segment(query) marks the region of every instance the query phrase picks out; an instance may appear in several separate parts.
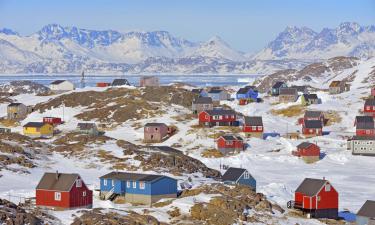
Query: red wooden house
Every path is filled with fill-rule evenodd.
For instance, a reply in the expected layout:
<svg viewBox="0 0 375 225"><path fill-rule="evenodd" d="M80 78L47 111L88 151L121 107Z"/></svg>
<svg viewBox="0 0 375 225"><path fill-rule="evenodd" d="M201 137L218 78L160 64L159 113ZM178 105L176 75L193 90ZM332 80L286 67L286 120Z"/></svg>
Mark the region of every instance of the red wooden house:
<svg viewBox="0 0 375 225"><path fill-rule="evenodd" d="M209 127L216 126L237 126L240 124L237 120L236 112L234 110L220 109L215 109L213 110L206 110L199 113L199 124L203 126Z"/></svg>
<svg viewBox="0 0 375 225"><path fill-rule="evenodd" d="M112 84L111 83L105 82L98 82L97 84L96 82L96 87L108 87Z"/></svg>
<svg viewBox="0 0 375 225"><path fill-rule="evenodd" d="M375 117L375 99L368 99L365 101L364 108L364 113L365 115Z"/></svg>
<svg viewBox="0 0 375 225"><path fill-rule="evenodd" d="M36 206L47 207L57 209L89 208L92 208L93 195L92 191L88 189L86 185L78 174L71 174L61 173L55 172L57 173L46 173L44 174L36 188Z"/></svg>
<svg viewBox="0 0 375 225"><path fill-rule="evenodd" d="M354 124L356 127L356 136L375 136L375 131L374 118L370 116L356 116L355 122Z"/></svg>
<svg viewBox="0 0 375 225"><path fill-rule="evenodd" d="M293 151L292 154L296 156L300 157L309 163L318 161L320 158L320 148L315 144L307 142L302 142L302 143L298 145L296 151Z"/></svg>
<svg viewBox="0 0 375 225"><path fill-rule="evenodd" d="M240 136L230 135L221 135L217 140L217 147L219 151L225 155L230 153L243 151L245 148L244 142L242 138Z"/></svg>
<svg viewBox="0 0 375 225"><path fill-rule="evenodd" d="M262 117L258 116L254 116L248 117L246 116L244 119L242 130L247 136L254 137L263 138L263 134L264 130L263 124Z"/></svg>
<svg viewBox="0 0 375 225"><path fill-rule="evenodd" d="M371 96L375 97L375 87L372 87L371 92Z"/></svg>
<svg viewBox="0 0 375 225"><path fill-rule="evenodd" d="M50 124L54 126L61 124L62 124L62 119L58 117L43 117L43 122L46 123Z"/></svg>
<svg viewBox="0 0 375 225"><path fill-rule="evenodd" d="M316 218L324 218L337 219L338 215L339 196L337 192L330 182L324 179L318 179L306 178L299 186L295 191L295 195L294 204L291 202L288 203L288 207L293 207L299 209L306 213L310 214L311 217Z"/></svg>
<svg viewBox="0 0 375 225"><path fill-rule="evenodd" d="M320 111L306 111L303 118L301 125L303 122L303 121L310 120L320 120L323 126L324 126L324 121L325 123L324 119L325 121L324 113Z"/></svg>
<svg viewBox="0 0 375 225"><path fill-rule="evenodd" d="M302 132L305 137L322 136L322 122L319 120L304 120L303 124L302 125Z"/></svg>

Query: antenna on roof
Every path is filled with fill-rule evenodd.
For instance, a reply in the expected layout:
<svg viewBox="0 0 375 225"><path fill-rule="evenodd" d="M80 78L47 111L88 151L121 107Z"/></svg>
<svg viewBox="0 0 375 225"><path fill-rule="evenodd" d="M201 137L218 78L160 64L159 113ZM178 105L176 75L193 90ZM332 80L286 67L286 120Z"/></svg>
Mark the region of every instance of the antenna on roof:
<svg viewBox="0 0 375 225"><path fill-rule="evenodd" d="M59 176L58 170L56 170L56 180L58 180Z"/></svg>

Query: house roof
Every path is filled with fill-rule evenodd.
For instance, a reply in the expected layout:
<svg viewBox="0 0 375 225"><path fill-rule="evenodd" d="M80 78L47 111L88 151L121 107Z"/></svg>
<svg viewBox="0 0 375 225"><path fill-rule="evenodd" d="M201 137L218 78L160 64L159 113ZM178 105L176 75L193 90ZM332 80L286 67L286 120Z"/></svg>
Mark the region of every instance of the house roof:
<svg viewBox="0 0 375 225"><path fill-rule="evenodd" d="M317 94L303 94L303 96L306 100L311 99L318 99Z"/></svg>
<svg viewBox="0 0 375 225"><path fill-rule="evenodd" d="M94 123L78 123L77 126L80 130L89 130L96 127L96 124Z"/></svg>
<svg viewBox="0 0 375 225"><path fill-rule="evenodd" d="M305 128L322 128L322 122L319 120L305 120L304 123Z"/></svg>
<svg viewBox="0 0 375 225"><path fill-rule="evenodd" d="M168 126L164 123L147 123L143 126L148 127L163 126Z"/></svg>
<svg viewBox="0 0 375 225"><path fill-rule="evenodd" d="M101 178L105 178L105 179L109 178L110 179L127 180L140 181L149 182L153 182L164 177L168 177L166 176L161 175L143 174L136 173L118 172L114 171L100 177ZM171 179L173 179L172 177Z"/></svg>
<svg viewBox="0 0 375 225"><path fill-rule="evenodd" d="M199 97L200 98L197 98L194 100L194 104L212 104L212 98L210 97Z"/></svg>
<svg viewBox="0 0 375 225"><path fill-rule="evenodd" d="M292 85L291 88L293 88L297 89L298 92L305 92L307 88L307 87L303 85L301 86L296 85Z"/></svg>
<svg viewBox="0 0 375 225"><path fill-rule="evenodd" d="M200 89L192 89L192 92L198 94L199 94L205 89L198 88Z"/></svg>
<svg viewBox="0 0 375 225"><path fill-rule="evenodd" d="M375 106L375 99L366 99L365 104L365 106Z"/></svg>
<svg viewBox="0 0 375 225"><path fill-rule="evenodd" d="M237 113L233 110L223 109L215 109L213 110L208 110L204 111L206 112L210 115L233 115Z"/></svg>
<svg viewBox="0 0 375 225"><path fill-rule="evenodd" d="M223 90L219 89L212 89L207 93L211 93L215 94L223 92Z"/></svg>
<svg viewBox="0 0 375 225"><path fill-rule="evenodd" d="M375 136L353 136L353 137L348 140L375 140Z"/></svg>
<svg viewBox="0 0 375 225"><path fill-rule="evenodd" d="M127 79L114 79L111 85L113 86L117 86L128 85L130 84Z"/></svg>
<svg viewBox="0 0 375 225"><path fill-rule="evenodd" d="M373 117L369 116L356 116L356 128L359 129L373 129L375 128L374 125L374 121Z"/></svg>
<svg viewBox="0 0 375 225"><path fill-rule="evenodd" d="M243 88L240 88L237 92L237 94L245 94L249 92L250 90L250 88L245 88L247 87Z"/></svg>
<svg viewBox="0 0 375 225"><path fill-rule="evenodd" d="M322 114L322 112L320 111L306 111L304 115L304 117L312 117L316 118L321 116Z"/></svg>
<svg viewBox="0 0 375 225"><path fill-rule="evenodd" d="M245 125L254 126L263 126L262 117L258 116L245 116Z"/></svg>
<svg viewBox="0 0 375 225"><path fill-rule="evenodd" d="M278 94L283 95L297 95L297 89L295 88L280 88L280 93Z"/></svg>
<svg viewBox="0 0 375 225"><path fill-rule="evenodd" d="M22 127L34 127L39 128L43 126L44 125L46 124L42 122L29 122Z"/></svg>
<svg viewBox="0 0 375 225"><path fill-rule="evenodd" d="M56 80L50 83L56 85L57 85L62 83L66 81L67 80Z"/></svg>
<svg viewBox="0 0 375 225"><path fill-rule="evenodd" d="M284 84L286 83L284 82L279 81L275 83L272 87L273 88L279 88Z"/></svg>
<svg viewBox="0 0 375 225"><path fill-rule="evenodd" d="M304 142L300 143L298 146L297 144L297 148L301 148L305 149L312 145L316 145L315 144L308 142Z"/></svg>
<svg viewBox="0 0 375 225"><path fill-rule="evenodd" d="M23 103L11 103L7 106L10 107L11 107L23 105Z"/></svg>
<svg viewBox="0 0 375 225"><path fill-rule="evenodd" d="M237 181L246 170L246 169L230 167L224 174L222 177L222 181Z"/></svg>
<svg viewBox="0 0 375 225"><path fill-rule="evenodd" d="M231 135L223 135L219 137L222 138L225 140L230 141L238 140L242 140L244 139L239 136Z"/></svg>
<svg viewBox="0 0 375 225"><path fill-rule="evenodd" d="M367 200L363 206L360 209L357 213L357 216L360 216L374 218L375 216L375 201L369 200Z"/></svg>
<svg viewBox="0 0 375 225"><path fill-rule="evenodd" d="M70 191L70 190L77 178L79 178L79 174L56 173L58 172L54 173L46 173L44 174L36 188L37 189L49 190L66 191Z"/></svg>
<svg viewBox="0 0 375 225"><path fill-rule="evenodd" d="M303 195L311 196L315 196L320 191L322 187L326 184L327 180L320 179L306 178L304 180L299 186L296 190L295 192L299 192L305 194Z"/></svg>

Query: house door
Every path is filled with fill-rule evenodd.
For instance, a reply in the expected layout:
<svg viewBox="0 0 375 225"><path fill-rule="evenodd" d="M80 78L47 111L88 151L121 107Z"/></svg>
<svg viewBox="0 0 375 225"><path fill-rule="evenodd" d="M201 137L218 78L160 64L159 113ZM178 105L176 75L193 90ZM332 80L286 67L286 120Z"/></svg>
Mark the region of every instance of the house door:
<svg viewBox="0 0 375 225"><path fill-rule="evenodd" d="M319 135L319 131L320 130L316 129L316 134Z"/></svg>
<svg viewBox="0 0 375 225"><path fill-rule="evenodd" d="M154 135L151 135L150 138L153 139L154 139Z"/></svg>

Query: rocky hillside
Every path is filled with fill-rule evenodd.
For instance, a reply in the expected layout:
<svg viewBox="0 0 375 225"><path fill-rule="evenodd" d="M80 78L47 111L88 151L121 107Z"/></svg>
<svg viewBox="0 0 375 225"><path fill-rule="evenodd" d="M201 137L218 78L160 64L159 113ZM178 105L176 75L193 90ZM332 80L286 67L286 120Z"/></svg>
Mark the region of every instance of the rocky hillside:
<svg viewBox="0 0 375 225"><path fill-rule="evenodd" d="M0 84L0 92L11 94L22 94L29 93L42 94L47 93L51 90L49 88L45 86L35 82L24 80L20 80L22 81L12 81L8 83L4 83Z"/></svg>
<svg viewBox="0 0 375 225"><path fill-rule="evenodd" d="M330 77L335 74L338 74L344 70L356 67L359 63L359 59L355 57L335 57L318 63L314 63L306 66L300 70L294 69L281 70L261 78L254 83L259 86L258 87L260 91L265 92L269 90L275 82L279 81L290 82L295 82L299 81L306 84L319 88L319 83L322 79L328 82Z"/></svg>

